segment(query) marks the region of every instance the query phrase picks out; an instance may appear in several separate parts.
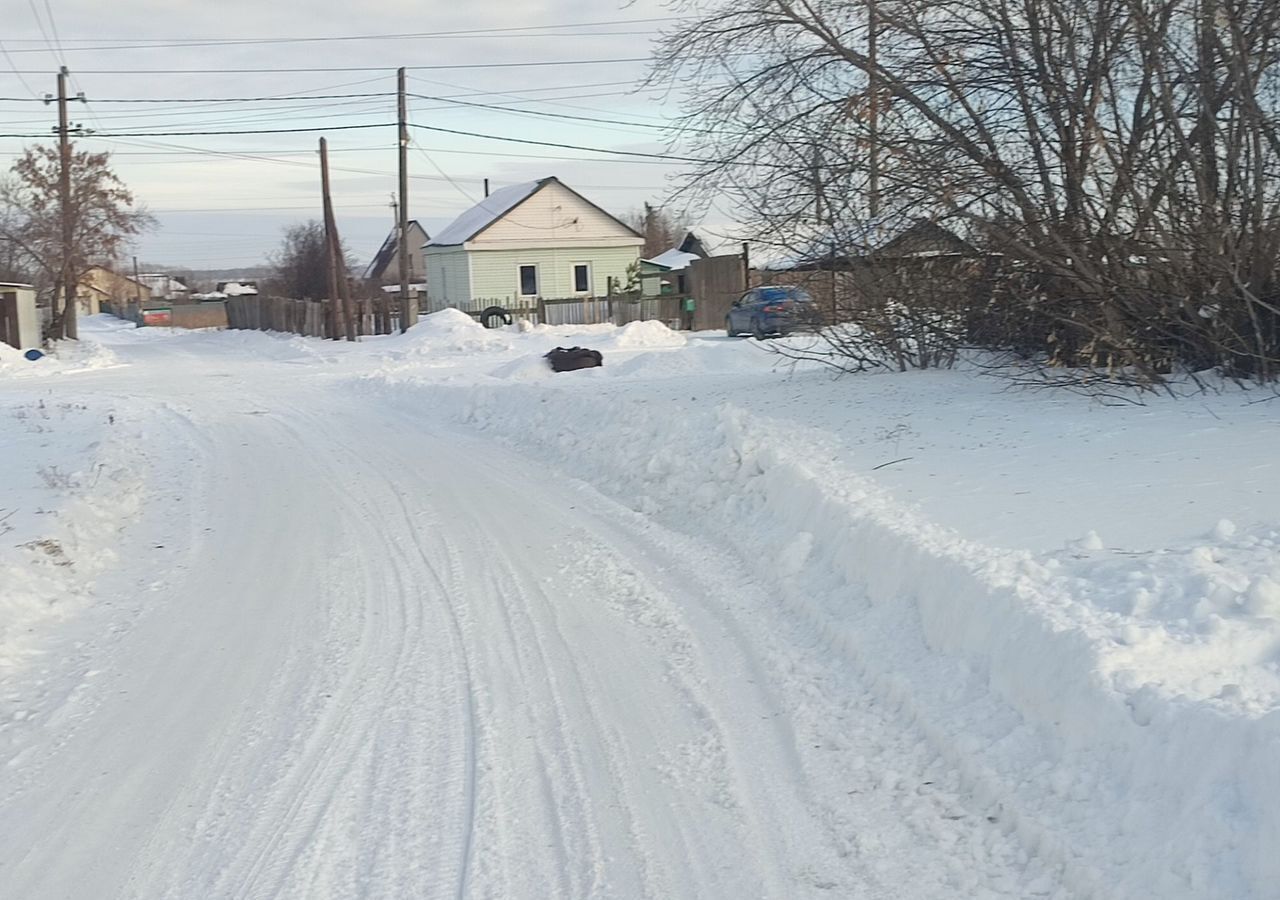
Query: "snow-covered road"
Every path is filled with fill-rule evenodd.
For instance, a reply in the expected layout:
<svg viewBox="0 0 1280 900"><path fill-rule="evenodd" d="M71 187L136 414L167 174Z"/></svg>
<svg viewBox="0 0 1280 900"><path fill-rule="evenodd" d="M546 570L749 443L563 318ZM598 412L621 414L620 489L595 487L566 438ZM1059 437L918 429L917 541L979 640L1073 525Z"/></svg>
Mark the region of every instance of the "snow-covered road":
<svg viewBox="0 0 1280 900"><path fill-rule="evenodd" d="M1012 827L973 805L965 785L911 715L884 703L829 651L822 630L786 612L777 583L751 575L733 534L667 528L575 479L573 458L553 468L439 417L382 404L322 367L256 357L234 342L139 340L115 348L125 368L89 371L57 383L58 396L133 428L134 467L146 473L143 510L112 539L119 562L96 579L94 605L42 636L38 657L10 671L4 690L24 715L0 729L0 894L17 898L804 897L916 898L1065 896L1057 864L1041 864Z"/></svg>

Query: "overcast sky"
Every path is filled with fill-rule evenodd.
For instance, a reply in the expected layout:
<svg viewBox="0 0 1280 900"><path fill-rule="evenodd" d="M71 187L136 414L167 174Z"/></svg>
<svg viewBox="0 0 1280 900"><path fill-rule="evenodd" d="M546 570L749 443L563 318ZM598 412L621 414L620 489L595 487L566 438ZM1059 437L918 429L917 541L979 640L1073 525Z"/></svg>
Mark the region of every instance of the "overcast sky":
<svg viewBox="0 0 1280 900"><path fill-rule="evenodd" d="M676 111L675 103L657 93L637 91L647 64L625 60L648 57L654 35L675 22L659 0L553 0L485 4L436 0L310 0L305 4L267 4L242 0L197 3L144 0L8 0L0 40L0 133L46 134L56 122L56 109L33 100L55 90L57 68L64 61L72 73L72 92L83 91L89 103L71 106L72 120L101 134L79 139L87 148L111 150L116 170L159 222L159 228L139 241L137 254L148 266L218 268L256 265L278 246L283 226L320 216L317 138L328 137L333 195L343 238L361 260L371 257L393 223L390 201L396 189L395 68L409 65L409 73L410 121L418 125L606 149L663 152L662 126ZM615 214L665 199L669 177L680 168L664 162L504 142L415 129L410 157L410 213L432 233L481 196L484 177L495 187L553 174ZM105 138L110 133L227 131L321 127L329 131L286 134L192 135ZM0 168L6 169L31 138L0 138ZM613 119L622 125L463 106L459 101L567 116ZM210 99L334 95L382 95L219 103ZM253 69L315 69L323 71L257 72ZM177 99L191 103L117 102ZM510 66L556 61L576 64Z"/></svg>

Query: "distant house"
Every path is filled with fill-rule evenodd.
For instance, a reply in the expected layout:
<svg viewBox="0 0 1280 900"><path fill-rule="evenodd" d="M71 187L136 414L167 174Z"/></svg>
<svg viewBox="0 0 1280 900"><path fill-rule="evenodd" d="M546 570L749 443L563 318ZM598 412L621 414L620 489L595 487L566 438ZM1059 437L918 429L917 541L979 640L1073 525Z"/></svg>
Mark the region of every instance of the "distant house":
<svg viewBox="0 0 1280 900"><path fill-rule="evenodd" d="M468 210L424 246L429 309L436 310L451 306L466 308L489 303L513 306L532 304L539 298L556 298L605 296L610 282L625 284L629 267L636 265L644 239L639 233L553 177L502 188Z"/></svg>
<svg viewBox="0 0 1280 900"><path fill-rule="evenodd" d="M237 279L237 280L217 282L214 294L218 294L224 297L247 296L255 296L259 294L258 283L254 280Z"/></svg>
<svg viewBox="0 0 1280 900"><path fill-rule="evenodd" d="M151 299L151 289L142 283L98 264L86 270L81 276L76 287L76 295L79 315L95 315L101 312L103 304L121 306L134 302L143 302Z"/></svg>
<svg viewBox="0 0 1280 900"><path fill-rule="evenodd" d="M910 219L892 225L875 223L829 237L815 239L810 248L795 259L777 262L755 273L752 280L758 284L785 284L803 287L834 317L855 309L892 300L915 305L968 298L977 303L991 292L991 276L999 264L999 256L982 251L942 225L925 219Z"/></svg>
<svg viewBox="0 0 1280 900"><path fill-rule="evenodd" d="M689 231L679 246L672 248L653 258L640 260L640 283L642 297L653 297L670 294L683 295L688 292L686 269L694 261L709 257L700 239Z"/></svg>
<svg viewBox="0 0 1280 900"><path fill-rule="evenodd" d="M930 257L958 257L975 258L983 256L974 246L946 228L926 219L913 219L894 227L877 224L848 233L814 241L812 249L794 260L771 268L799 270L830 270L833 264L838 271L863 261L903 259L918 259Z"/></svg>
<svg viewBox="0 0 1280 900"><path fill-rule="evenodd" d="M165 273L145 273L137 276L138 280L149 288L152 300L170 300L170 301L187 299L190 294L190 289L184 282Z"/></svg>
<svg viewBox="0 0 1280 900"><path fill-rule="evenodd" d="M366 269L364 279L380 285L399 284L399 228L395 227L390 232L377 253ZM409 283L422 283L425 272L423 257L423 245L429 240L429 236L416 219L408 222L409 270Z"/></svg>

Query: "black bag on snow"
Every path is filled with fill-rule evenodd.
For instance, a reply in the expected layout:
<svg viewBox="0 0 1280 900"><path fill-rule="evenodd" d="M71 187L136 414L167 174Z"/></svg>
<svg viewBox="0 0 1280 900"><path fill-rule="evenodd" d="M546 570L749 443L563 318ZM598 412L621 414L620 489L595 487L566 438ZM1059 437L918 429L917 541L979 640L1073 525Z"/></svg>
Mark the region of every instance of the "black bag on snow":
<svg viewBox="0 0 1280 900"><path fill-rule="evenodd" d="M571 371L579 369L601 366L603 358L599 351L578 347L567 348L557 347L544 355L553 371L558 372Z"/></svg>

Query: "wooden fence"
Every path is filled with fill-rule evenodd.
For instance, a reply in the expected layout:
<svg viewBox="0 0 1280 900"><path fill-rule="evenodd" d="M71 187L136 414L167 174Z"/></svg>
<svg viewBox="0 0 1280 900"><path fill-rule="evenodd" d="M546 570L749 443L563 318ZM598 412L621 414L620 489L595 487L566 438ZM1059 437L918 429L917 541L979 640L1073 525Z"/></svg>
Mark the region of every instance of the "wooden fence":
<svg viewBox="0 0 1280 900"><path fill-rule="evenodd" d="M327 301L317 301L255 296L228 297L226 304L228 329L271 331L327 338L338 338L343 336L333 313L332 304ZM358 336L395 333L399 326L398 300L384 298L351 300L354 327Z"/></svg>
<svg viewBox="0 0 1280 900"><path fill-rule="evenodd" d="M478 299L454 307L478 319L487 308L498 307L504 309L515 319L526 319L534 324L546 324L550 326L604 324L624 325L631 322L657 320L673 328L681 327L681 309L685 297L672 295L642 298L635 294L620 294L604 297L539 298L531 303L510 304L506 299Z"/></svg>

